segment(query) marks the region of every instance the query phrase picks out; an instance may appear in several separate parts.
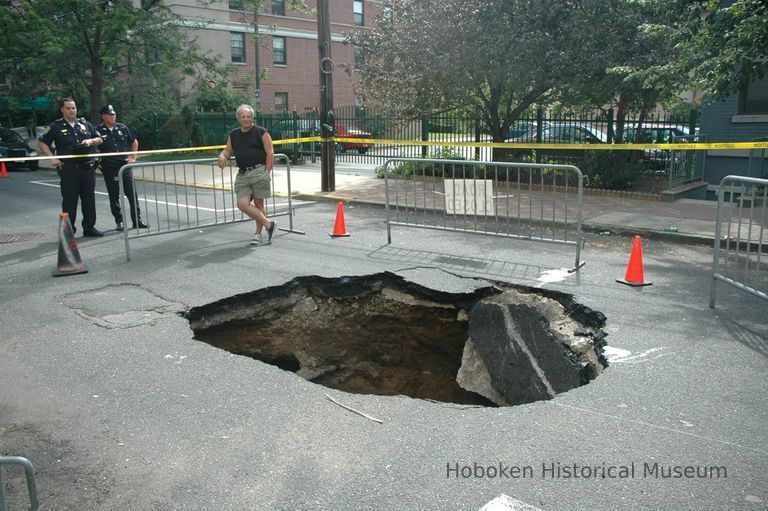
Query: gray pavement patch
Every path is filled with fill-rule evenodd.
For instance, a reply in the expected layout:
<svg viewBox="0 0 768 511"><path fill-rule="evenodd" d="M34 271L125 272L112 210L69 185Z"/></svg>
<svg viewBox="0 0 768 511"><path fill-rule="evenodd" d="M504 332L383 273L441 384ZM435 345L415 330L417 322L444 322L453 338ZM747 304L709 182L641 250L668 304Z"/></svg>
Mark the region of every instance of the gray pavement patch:
<svg viewBox="0 0 768 511"><path fill-rule="evenodd" d="M173 316L187 309L184 305L168 301L136 285L119 284L71 294L64 297L63 304L72 309L80 316L103 328L129 328L147 324L153 324L158 320L164 317Z"/></svg>

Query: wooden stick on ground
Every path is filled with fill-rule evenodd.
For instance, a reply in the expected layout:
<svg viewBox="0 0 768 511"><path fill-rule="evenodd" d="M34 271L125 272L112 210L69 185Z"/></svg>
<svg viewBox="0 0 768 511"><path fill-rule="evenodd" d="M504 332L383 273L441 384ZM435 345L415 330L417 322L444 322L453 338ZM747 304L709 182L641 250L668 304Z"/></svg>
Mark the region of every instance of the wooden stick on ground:
<svg viewBox="0 0 768 511"><path fill-rule="evenodd" d="M353 412L375 422L380 424L384 424L382 420L378 419L359 411L352 408L339 402L332 397L326 393L326 397L333 402L341 407Z"/></svg>

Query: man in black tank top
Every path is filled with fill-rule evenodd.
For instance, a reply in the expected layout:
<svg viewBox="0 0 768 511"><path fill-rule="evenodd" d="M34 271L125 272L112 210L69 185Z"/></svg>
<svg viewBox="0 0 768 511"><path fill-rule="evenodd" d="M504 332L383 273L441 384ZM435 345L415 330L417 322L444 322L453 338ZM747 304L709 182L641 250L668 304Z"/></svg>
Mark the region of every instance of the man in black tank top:
<svg viewBox="0 0 768 511"><path fill-rule="evenodd" d="M251 243L255 245L271 243L276 226L276 222L270 220L266 215L264 199L271 196L271 177L273 165L274 153L271 137L266 129L254 124L254 109L249 105L243 104L236 109L236 118L241 127L230 132L225 149L220 153L217 163L222 170L233 154L239 171L235 181L235 190L237 197L237 207L256 222L256 232ZM267 229L267 240L262 239L262 228Z"/></svg>

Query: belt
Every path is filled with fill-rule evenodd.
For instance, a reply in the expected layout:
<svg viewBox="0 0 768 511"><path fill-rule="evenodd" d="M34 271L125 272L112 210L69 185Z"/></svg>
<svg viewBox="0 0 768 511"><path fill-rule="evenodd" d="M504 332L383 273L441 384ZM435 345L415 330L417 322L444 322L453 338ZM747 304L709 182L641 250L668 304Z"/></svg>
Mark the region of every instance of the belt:
<svg viewBox="0 0 768 511"><path fill-rule="evenodd" d="M238 169L238 174L243 174L249 171L258 169L260 167L264 167L264 165L262 164L257 164L257 165L241 168Z"/></svg>
<svg viewBox="0 0 768 511"><path fill-rule="evenodd" d="M63 167L89 170L95 168L95 162L92 160L87 161L83 161L63 160Z"/></svg>

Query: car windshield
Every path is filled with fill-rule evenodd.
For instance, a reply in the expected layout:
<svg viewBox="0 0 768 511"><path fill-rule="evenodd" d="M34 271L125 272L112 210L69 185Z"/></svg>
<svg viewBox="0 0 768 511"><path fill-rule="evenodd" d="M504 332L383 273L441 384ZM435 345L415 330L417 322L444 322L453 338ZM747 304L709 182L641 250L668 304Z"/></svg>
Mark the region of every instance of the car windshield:
<svg viewBox="0 0 768 511"><path fill-rule="evenodd" d="M8 144L25 144L24 139L16 132L12 130L4 129L0 129L0 142Z"/></svg>

